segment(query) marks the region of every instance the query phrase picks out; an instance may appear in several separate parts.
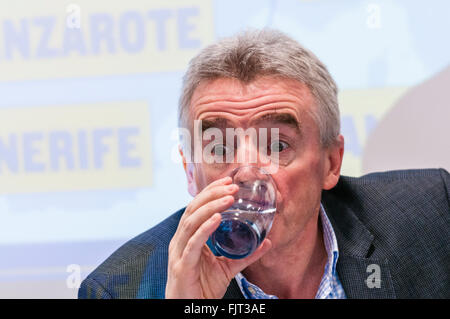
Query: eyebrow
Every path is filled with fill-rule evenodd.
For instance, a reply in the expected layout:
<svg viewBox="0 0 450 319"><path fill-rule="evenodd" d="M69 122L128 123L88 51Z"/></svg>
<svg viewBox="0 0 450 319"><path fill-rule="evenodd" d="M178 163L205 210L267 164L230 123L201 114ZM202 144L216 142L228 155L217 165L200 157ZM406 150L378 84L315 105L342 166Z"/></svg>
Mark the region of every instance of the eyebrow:
<svg viewBox="0 0 450 319"><path fill-rule="evenodd" d="M273 112L271 113L265 114L258 118L252 121L252 124L256 124L254 125L260 124L263 122L270 122L276 124L288 125L295 129L300 133L301 131L301 125L294 116L288 113L281 113Z"/></svg>
<svg viewBox="0 0 450 319"><path fill-rule="evenodd" d="M201 123L202 127L202 133L210 128L217 128L224 129L231 126L229 126L229 122L227 119L221 118L213 118L211 119L203 119Z"/></svg>
<svg viewBox="0 0 450 319"><path fill-rule="evenodd" d="M301 132L301 126L294 116L288 113L281 113L274 112L265 114L251 121L251 125L259 125L263 122L270 122L274 124L288 125L293 128L299 133ZM209 119L203 119L201 125L202 123L202 133L210 128L215 128L224 129L232 126L228 119L222 118L213 118Z"/></svg>

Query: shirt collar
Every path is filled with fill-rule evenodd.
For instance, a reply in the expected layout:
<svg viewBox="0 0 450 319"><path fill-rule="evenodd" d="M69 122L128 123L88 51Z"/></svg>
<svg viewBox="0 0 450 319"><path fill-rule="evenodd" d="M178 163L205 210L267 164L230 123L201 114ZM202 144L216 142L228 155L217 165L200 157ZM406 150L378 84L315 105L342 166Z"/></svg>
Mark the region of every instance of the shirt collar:
<svg viewBox="0 0 450 319"><path fill-rule="evenodd" d="M336 265L339 255L337 240L331 223L327 216L324 208L321 203L320 210L320 217L322 225L324 243L328 258L327 265L325 270L325 274L329 274L330 276L334 276L336 272Z"/></svg>

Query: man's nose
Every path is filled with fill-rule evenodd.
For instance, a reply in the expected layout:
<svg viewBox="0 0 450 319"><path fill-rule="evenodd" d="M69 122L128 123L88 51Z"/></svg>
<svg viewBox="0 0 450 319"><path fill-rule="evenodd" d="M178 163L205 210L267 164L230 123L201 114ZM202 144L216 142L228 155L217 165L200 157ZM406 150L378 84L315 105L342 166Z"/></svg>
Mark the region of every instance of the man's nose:
<svg viewBox="0 0 450 319"><path fill-rule="evenodd" d="M240 166L256 166L260 167L265 164L267 164L267 159L265 163L263 158L262 158L258 148L258 142L249 137L245 139L242 139L238 142L235 161Z"/></svg>
<svg viewBox="0 0 450 319"><path fill-rule="evenodd" d="M250 183L248 182L251 181L253 177L254 179L254 170L251 168L255 166L241 165L243 166L239 166L239 168L235 174L233 178L233 182L238 185L239 185L240 189L245 189L251 187Z"/></svg>
<svg viewBox="0 0 450 319"><path fill-rule="evenodd" d="M246 199L248 203L252 202L253 204L262 205L266 205L275 191L274 188L274 184L271 184L271 180L270 176L264 169L260 169L255 166L241 166L237 169L230 175L233 177L233 183L239 186L239 192L235 195L235 199L241 198L242 199Z"/></svg>
<svg viewBox="0 0 450 319"><path fill-rule="evenodd" d="M235 151L234 164L229 168L234 169L240 166L256 166L262 168L270 174L274 174L278 172L279 167L278 164L277 157L273 157L272 155L268 154L268 147L264 141L257 141L247 136L248 137L240 140Z"/></svg>

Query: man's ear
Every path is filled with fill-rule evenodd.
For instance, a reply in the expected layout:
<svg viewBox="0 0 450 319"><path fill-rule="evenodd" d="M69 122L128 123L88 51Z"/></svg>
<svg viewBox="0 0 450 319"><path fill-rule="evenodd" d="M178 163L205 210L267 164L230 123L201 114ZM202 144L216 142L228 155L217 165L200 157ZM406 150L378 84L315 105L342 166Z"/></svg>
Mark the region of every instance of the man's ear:
<svg viewBox="0 0 450 319"><path fill-rule="evenodd" d="M183 152L181 145L179 147L179 151L182 158L183 167L185 171L187 179L188 189L189 194L194 197L197 195L197 188L194 175L195 166L194 165L191 161L187 161L187 160Z"/></svg>
<svg viewBox="0 0 450 319"><path fill-rule="evenodd" d="M323 189L328 190L333 188L338 182L340 176L340 172L344 153L344 137L341 135L339 135L335 144L331 146L325 150L326 154L325 165Z"/></svg>

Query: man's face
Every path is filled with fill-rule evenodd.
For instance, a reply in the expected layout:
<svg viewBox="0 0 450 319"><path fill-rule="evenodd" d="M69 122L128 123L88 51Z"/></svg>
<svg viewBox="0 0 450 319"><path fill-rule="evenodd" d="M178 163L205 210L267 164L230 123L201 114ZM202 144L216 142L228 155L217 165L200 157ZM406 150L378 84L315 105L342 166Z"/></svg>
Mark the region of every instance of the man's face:
<svg viewBox="0 0 450 319"><path fill-rule="evenodd" d="M261 77L248 84L244 84L235 79L223 78L201 83L196 89L191 100L191 119L209 123L217 123L218 128L225 132L226 127L247 129L251 127L256 129L267 128L268 133L272 127L279 130L278 141L271 141L269 133L267 144L272 147L275 142L278 160L270 165L277 165L277 170L272 175L277 187L277 211L272 228L268 236L272 241L274 248L288 245L299 236L313 216L317 216L319 208L322 189L330 187L328 177L330 168L329 159L330 151L321 146L318 127L310 114L316 110L314 99L308 87L298 81L272 77ZM199 192L211 182L227 175L235 168L249 163L233 163L213 164L202 163L193 165L193 177L191 181ZM257 150L247 139L238 144L236 155L240 152L247 153ZM264 166L254 162L252 165ZM230 140L224 144L230 145Z"/></svg>

